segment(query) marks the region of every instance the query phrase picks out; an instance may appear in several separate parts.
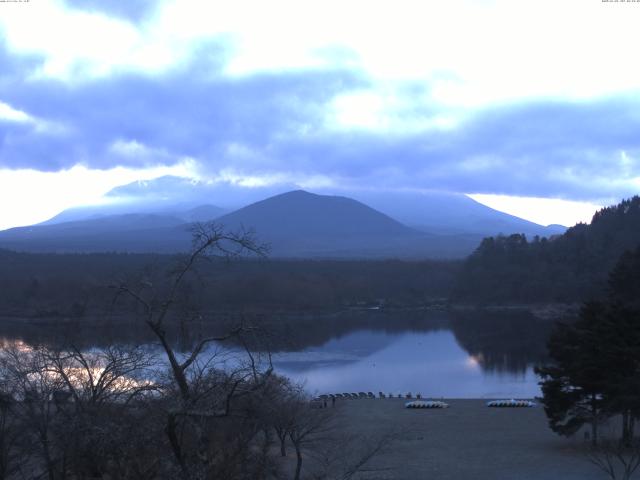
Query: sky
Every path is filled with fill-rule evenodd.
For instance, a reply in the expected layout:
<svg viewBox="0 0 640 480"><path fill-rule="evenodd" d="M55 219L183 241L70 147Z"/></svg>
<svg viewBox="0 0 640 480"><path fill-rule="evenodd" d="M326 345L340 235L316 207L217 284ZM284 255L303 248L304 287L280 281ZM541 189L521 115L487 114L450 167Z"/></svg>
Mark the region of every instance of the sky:
<svg viewBox="0 0 640 480"><path fill-rule="evenodd" d="M283 183L347 193L364 187L385 190L438 190L465 193L484 204L543 224L587 222L595 210L640 191L640 69L637 64L637 48L640 43L640 2L603 2L599 0L466 0L322 1L286 0L257 1L133 0L32 0L0 4L0 228L35 223L73 205L101 202L102 195L116 185L169 174L205 180L264 185Z"/></svg>

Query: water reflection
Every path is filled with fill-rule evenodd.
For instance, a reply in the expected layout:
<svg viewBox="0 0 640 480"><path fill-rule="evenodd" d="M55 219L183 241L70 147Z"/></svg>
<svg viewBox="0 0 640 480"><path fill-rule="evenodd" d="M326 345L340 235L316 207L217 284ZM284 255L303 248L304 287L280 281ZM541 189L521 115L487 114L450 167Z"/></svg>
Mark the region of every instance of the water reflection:
<svg viewBox="0 0 640 480"><path fill-rule="evenodd" d="M330 342L325 346L294 354L281 354L274 357L276 369L290 377L305 382L308 390L319 393L372 391L397 394L411 392L433 397L478 398L513 397L530 397L540 394L531 366L522 371L512 372L483 370L480 360L460 347L452 331L413 332L401 334L392 334L368 331L359 331ZM351 349L353 344L359 344L365 339L376 346L369 351L355 351Z"/></svg>
<svg viewBox="0 0 640 480"><path fill-rule="evenodd" d="M532 366L545 360L545 342L553 322L538 320L525 313L470 312L343 312L331 315L275 316L250 319L265 334L250 340L253 350L268 348L273 353L276 370L306 384L309 391L321 393L356 391L395 393L419 392L426 396L467 398L530 397L540 394L536 378L532 371ZM116 344L151 344L154 340L143 323L130 320L122 323L57 325L33 325L0 323L0 335L12 340L21 340L28 344L72 345L85 349ZM233 321L210 323L192 323L173 328L172 335L176 345L187 350L203 335L220 334L228 330Z"/></svg>
<svg viewBox="0 0 640 480"><path fill-rule="evenodd" d="M485 371L508 374L524 374L532 365L546 360L546 341L553 325L551 321L537 319L527 312L460 312L450 316L451 329L461 347L467 352L472 355Z"/></svg>

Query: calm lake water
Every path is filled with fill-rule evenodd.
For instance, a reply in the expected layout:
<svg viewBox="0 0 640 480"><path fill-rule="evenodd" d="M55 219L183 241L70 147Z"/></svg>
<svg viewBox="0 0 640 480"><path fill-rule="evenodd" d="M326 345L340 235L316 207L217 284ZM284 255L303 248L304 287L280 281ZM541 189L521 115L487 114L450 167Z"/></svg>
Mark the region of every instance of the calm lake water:
<svg viewBox="0 0 640 480"><path fill-rule="evenodd" d="M533 397L540 393L532 366L528 365L522 370L499 370L489 369L484 366L482 355L473 355L460 346L451 330L417 332L413 331L393 333L365 330L358 330L337 339L333 339L318 347L311 347L299 352L278 353L274 357L274 364L277 371L293 379L303 382L310 393L374 392L377 396L379 391L396 394L410 392L432 397L460 398Z"/></svg>
<svg viewBox="0 0 640 480"><path fill-rule="evenodd" d="M552 321L535 319L526 312L419 312L414 311L374 312L360 311L326 315L280 316L263 319L263 328L268 332L275 371L305 384L306 389L313 394L353 392L417 393L427 397L464 398L531 398L541 393L532 367L546 360L545 342L552 327ZM98 327L84 324L71 325L66 327L25 326L0 322L0 334L7 340L15 339L30 343L62 344L67 341L86 349L117 343L153 345L153 338L140 322ZM212 333L221 333L208 324L197 324L175 331L172 338L187 351L197 338ZM235 349L233 345L226 344L225 348Z"/></svg>

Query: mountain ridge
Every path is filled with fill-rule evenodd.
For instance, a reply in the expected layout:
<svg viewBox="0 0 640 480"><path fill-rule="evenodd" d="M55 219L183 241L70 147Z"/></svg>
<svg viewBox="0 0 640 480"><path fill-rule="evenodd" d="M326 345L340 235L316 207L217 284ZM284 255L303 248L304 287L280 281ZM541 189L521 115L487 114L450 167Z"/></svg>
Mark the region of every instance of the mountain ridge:
<svg viewBox="0 0 640 480"><path fill-rule="evenodd" d="M461 258L471 253L485 236L476 231L450 228L443 231L426 231L413 228L384 213L356 199L340 195L325 195L298 189L270 196L223 215L224 210L209 203L186 209L184 203L180 209L171 208L171 204L161 204L161 210L98 216L63 222L47 222L34 226L11 229L0 233L0 247L37 252L86 252L115 251L137 253L172 253L189 250L190 244L189 226L194 221L214 220L231 230L249 228L255 230L259 241L271 244L273 257L281 258ZM448 211L442 206L433 214L446 218ZM151 202L146 207L157 207Z"/></svg>
<svg viewBox="0 0 640 480"><path fill-rule="evenodd" d="M298 190L270 197L215 219L231 230L245 227L255 229L259 241L271 243L273 256L279 258L458 258L469 252L478 241L476 237L430 235L410 228L360 202L346 197L321 195ZM168 253L186 251L190 246L189 223L183 223L175 217L151 214L129 214L63 223L18 228L0 232L0 247L36 252L86 252L115 251L137 253L149 252Z"/></svg>
<svg viewBox="0 0 640 480"><path fill-rule="evenodd" d="M348 190L334 190L321 188L314 193L335 196L344 196L361 202L413 229L428 233L441 234L487 236L500 234L524 233L530 236L547 236L563 233L567 228L560 226L543 226L490 208L463 194L437 191L373 191L364 189ZM109 200L108 205L68 210L43 223L51 223L73 219L77 220L91 216L118 213L145 213L172 214L206 204L214 204L224 210L220 214L232 212L249 205L286 192L298 190L297 185L283 184L261 187L249 187L227 182L210 183L195 181L181 177L165 176L151 181L138 181L114 188L104 196Z"/></svg>

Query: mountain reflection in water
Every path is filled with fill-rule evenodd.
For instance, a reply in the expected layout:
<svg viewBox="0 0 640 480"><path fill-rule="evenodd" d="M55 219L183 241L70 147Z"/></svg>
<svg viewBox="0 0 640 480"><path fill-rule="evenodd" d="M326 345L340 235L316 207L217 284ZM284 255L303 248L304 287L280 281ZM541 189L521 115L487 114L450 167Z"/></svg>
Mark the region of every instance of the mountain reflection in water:
<svg viewBox="0 0 640 480"><path fill-rule="evenodd" d="M309 391L318 393L371 391L397 394L411 392L419 392L427 396L457 398L531 397L540 393L531 367L515 372L483 370L481 355L471 355L458 344L452 331L442 330L429 332L410 332L394 334L359 330L337 340L332 340L322 347L292 354L279 354L274 357L276 370L294 379L304 382ZM368 340L374 348L368 351L362 349L352 350L353 344L365 345Z"/></svg>
<svg viewBox="0 0 640 480"><path fill-rule="evenodd" d="M420 392L423 396L465 398L532 397L540 393L532 366L545 360L545 341L552 327L552 321L536 319L527 313L482 312L456 312L438 313L419 311L404 312L360 311L328 315L264 316L254 320L266 332L276 371L304 383L311 393L353 392L366 391L392 393ZM47 326L4 322L0 324L0 333L6 340L21 340L29 344L62 345L71 343L80 348L99 347L114 343L152 344L154 339L140 322L130 321L126 324ZM222 333L226 327L219 324L199 323L175 328L176 345L187 350L202 335ZM263 342L256 342L254 349L264 348Z"/></svg>

